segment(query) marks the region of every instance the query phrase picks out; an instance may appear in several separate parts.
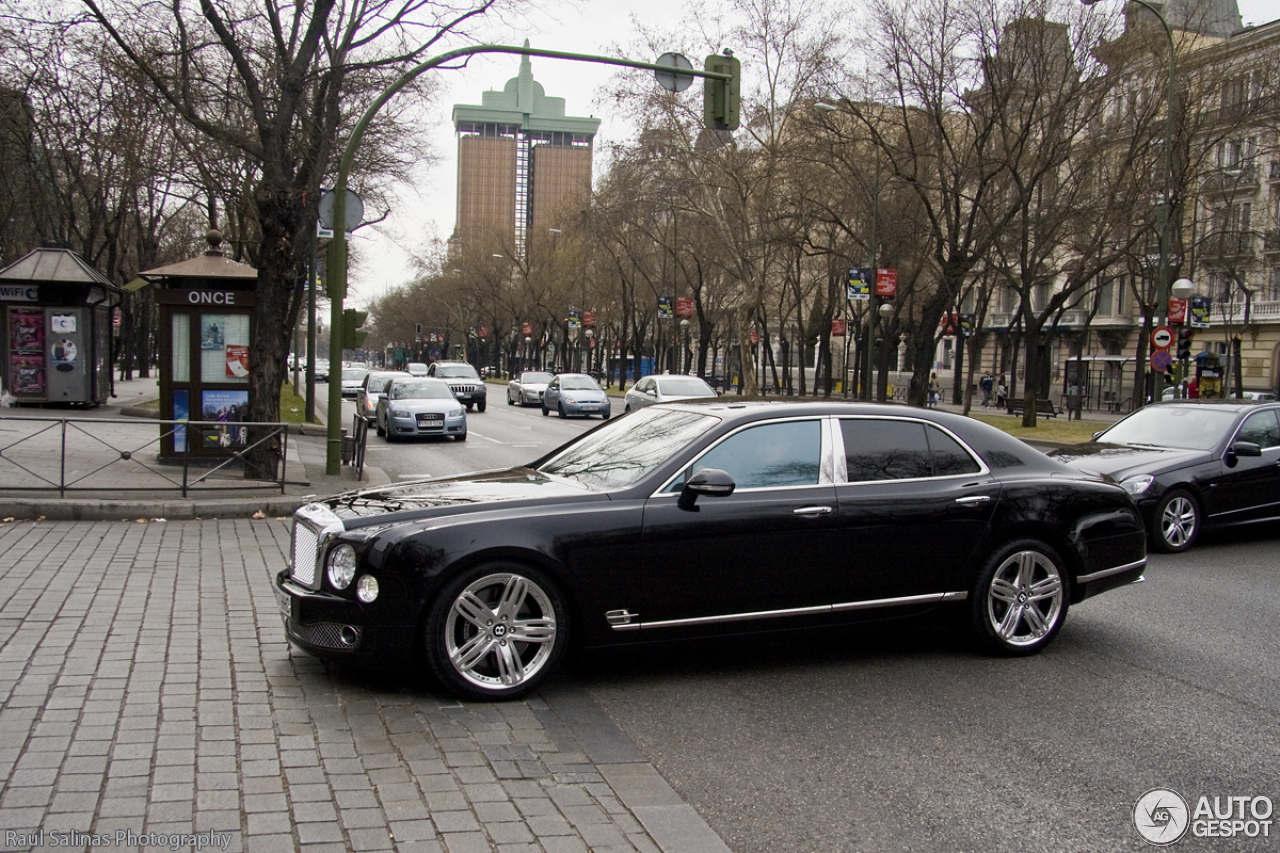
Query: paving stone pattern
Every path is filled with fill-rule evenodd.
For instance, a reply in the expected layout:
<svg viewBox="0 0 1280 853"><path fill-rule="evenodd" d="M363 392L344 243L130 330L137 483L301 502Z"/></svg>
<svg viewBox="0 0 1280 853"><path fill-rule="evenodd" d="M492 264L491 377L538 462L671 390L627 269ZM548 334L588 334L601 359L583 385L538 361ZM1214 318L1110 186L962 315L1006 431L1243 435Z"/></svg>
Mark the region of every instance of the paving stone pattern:
<svg viewBox="0 0 1280 853"><path fill-rule="evenodd" d="M280 519L169 522L24 522L0 524L0 810L0 849L46 849L23 833L97 833L118 840L117 832L141 835L224 834L228 850L287 851L634 851L728 850L678 797L581 689L561 681L528 701L497 704L459 703L419 679L336 674L286 644L269 582L288 546L288 525Z"/></svg>

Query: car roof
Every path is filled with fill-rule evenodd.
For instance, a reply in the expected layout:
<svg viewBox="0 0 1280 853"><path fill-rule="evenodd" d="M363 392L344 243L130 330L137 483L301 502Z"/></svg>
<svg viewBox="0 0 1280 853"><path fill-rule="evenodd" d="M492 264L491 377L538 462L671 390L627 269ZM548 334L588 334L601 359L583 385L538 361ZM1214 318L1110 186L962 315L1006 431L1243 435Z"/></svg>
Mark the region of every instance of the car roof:
<svg viewBox="0 0 1280 853"><path fill-rule="evenodd" d="M1148 405L1157 405L1163 407L1209 407L1227 409L1234 411L1255 411L1269 407L1280 407L1280 403L1273 401L1262 401L1246 399L1224 398L1190 398L1156 402Z"/></svg>

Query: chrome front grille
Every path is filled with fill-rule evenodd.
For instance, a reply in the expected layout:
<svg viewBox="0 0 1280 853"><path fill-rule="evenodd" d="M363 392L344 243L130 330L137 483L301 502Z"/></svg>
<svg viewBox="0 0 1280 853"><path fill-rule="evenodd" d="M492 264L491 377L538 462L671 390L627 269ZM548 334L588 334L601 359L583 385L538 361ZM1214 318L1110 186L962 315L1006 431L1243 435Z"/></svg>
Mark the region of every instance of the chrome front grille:
<svg viewBox="0 0 1280 853"><path fill-rule="evenodd" d="M450 383L449 386L451 390L454 394L465 394L475 392L480 386L473 383Z"/></svg>
<svg viewBox="0 0 1280 853"><path fill-rule="evenodd" d="M318 589L320 584L319 564L326 539L342 531L343 527L341 519L323 504L309 504L297 510L294 514L290 554L291 563L290 568L291 575L297 583L311 589Z"/></svg>
<svg viewBox="0 0 1280 853"><path fill-rule="evenodd" d="M309 587L314 585L316 572L318 537L315 531L305 524L295 519L293 530L292 555L292 577L303 585Z"/></svg>

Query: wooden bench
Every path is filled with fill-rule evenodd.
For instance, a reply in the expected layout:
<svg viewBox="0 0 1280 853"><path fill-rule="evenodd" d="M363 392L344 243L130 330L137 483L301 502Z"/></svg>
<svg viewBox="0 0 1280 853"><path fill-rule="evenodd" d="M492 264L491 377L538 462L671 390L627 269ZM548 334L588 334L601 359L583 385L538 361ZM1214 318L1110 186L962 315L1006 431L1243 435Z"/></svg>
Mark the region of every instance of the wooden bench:
<svg viewBox="0 0 1280 853"><path fill-rule="evenodd" d="M1059 412L1049 399L1036 399L1035 404L1036 412L1037 416L1042 416L1052 418L1057 416ZM1009 398L1007 401L1007 413L1010 415L1021 414L1025 408L1025 400L1022 398Z"/></svg>

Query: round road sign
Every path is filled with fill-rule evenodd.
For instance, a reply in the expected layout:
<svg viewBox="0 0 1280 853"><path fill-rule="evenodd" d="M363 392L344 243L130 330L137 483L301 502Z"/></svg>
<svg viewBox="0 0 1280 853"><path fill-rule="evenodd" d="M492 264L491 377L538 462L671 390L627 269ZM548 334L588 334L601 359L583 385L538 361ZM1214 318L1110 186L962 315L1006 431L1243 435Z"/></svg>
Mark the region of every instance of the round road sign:
<svg viewBox="0 0 1280 853"><path fill-rule="evenodd" d="M1161 349L1154 351L1151 357L1151 365L1153 370L1160 373L1168 372L1172 368L1173 359L1171 353L1166 349Z"/></svg>
<svg viewBox="0 0 1280 853"><path fill-rule="evenodd" d="M1151 339L1153 347L1157 350L1164 350L1170 347L1174 339L1173 330L1167 326L1158 326L1152 332Z"/></svg>

